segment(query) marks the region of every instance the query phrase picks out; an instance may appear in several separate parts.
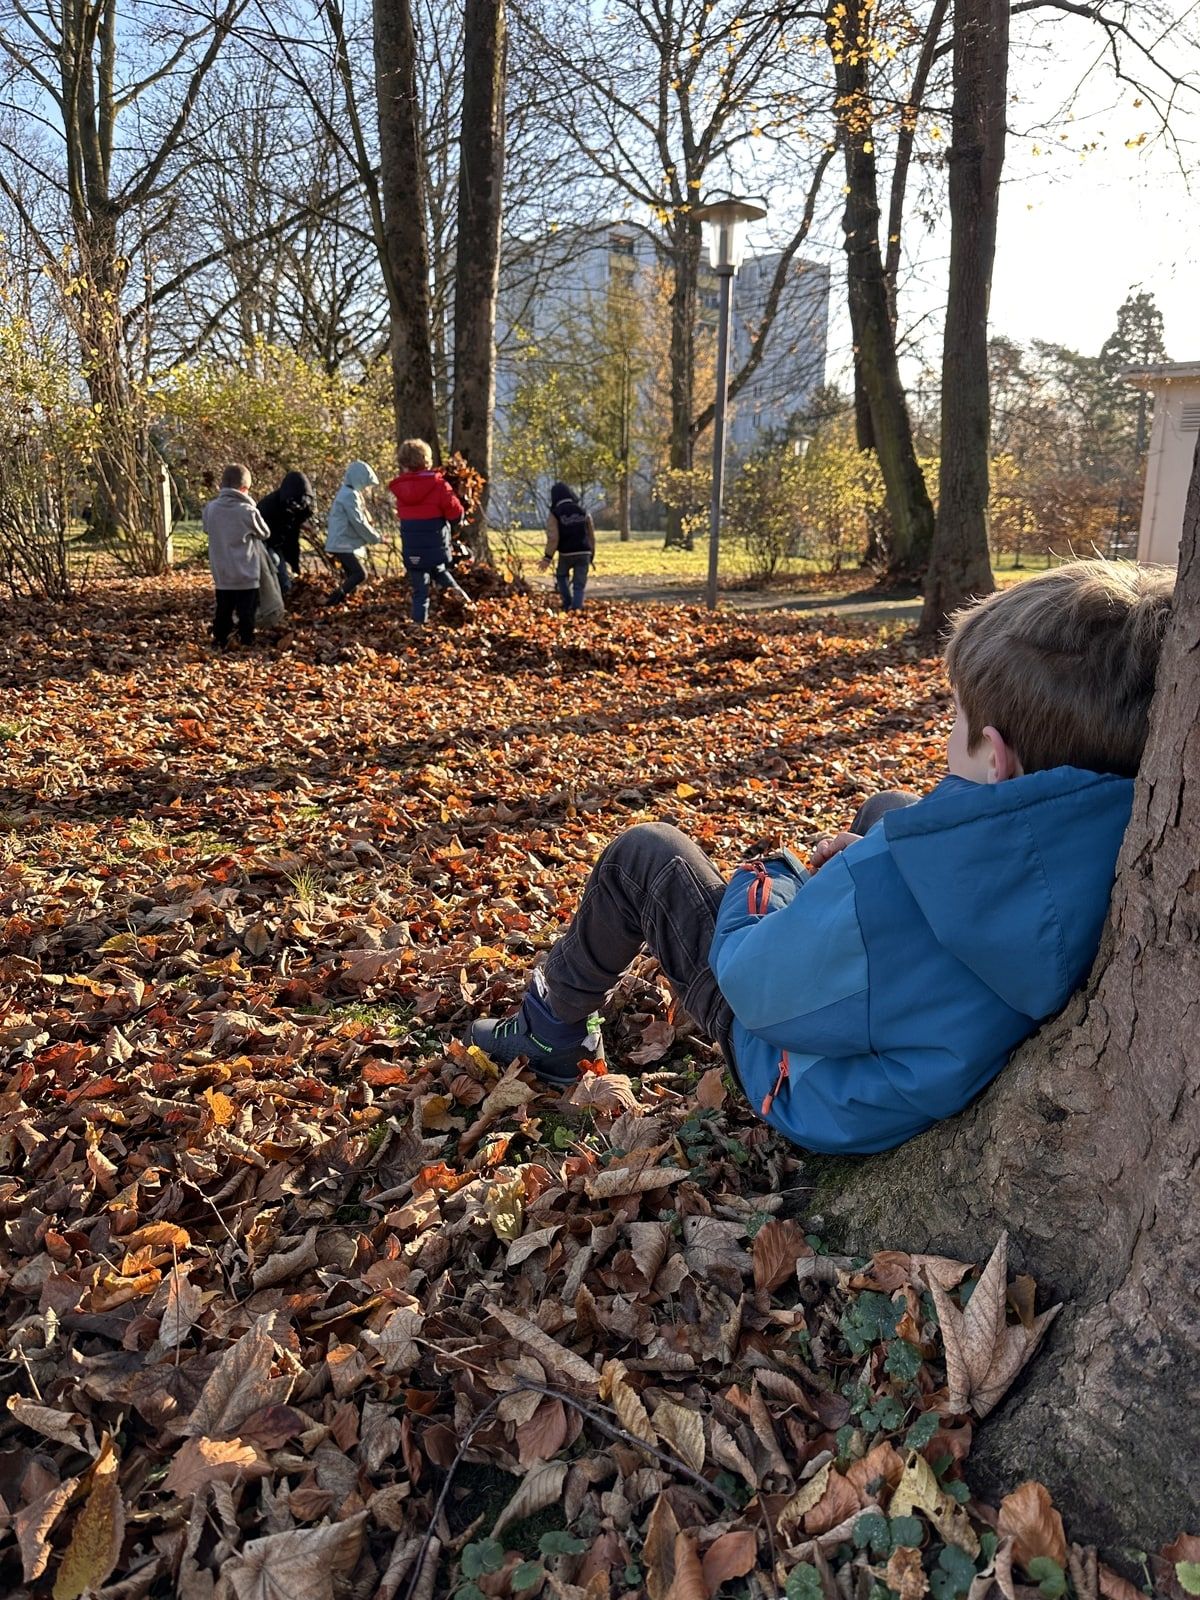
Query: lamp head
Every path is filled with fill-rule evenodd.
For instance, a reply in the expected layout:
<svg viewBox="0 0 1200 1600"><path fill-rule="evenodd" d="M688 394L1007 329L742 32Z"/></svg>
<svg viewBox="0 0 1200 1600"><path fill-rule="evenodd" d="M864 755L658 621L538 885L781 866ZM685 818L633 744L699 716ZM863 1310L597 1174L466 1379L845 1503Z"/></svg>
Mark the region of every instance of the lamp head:
<svg viewBox="0 0 1200 1600"><path fill-rule="evenodd" d="M741 264L744 253L746 223L764 218L767 213L765 205L761 200L726 196L714 196L692 214L709 225L709 250L710 262L714 270L736 273Z"/></svg>

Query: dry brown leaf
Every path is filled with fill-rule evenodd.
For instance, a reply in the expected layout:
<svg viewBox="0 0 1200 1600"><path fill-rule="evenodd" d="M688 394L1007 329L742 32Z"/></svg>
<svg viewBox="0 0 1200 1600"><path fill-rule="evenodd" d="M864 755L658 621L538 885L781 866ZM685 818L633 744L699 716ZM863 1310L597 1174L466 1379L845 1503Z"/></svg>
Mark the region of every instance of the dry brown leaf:
<svg viewBox="0 0 1200 1600"><path fill-rule="evenodd" d="M562 1449L567 1440L567 1418L564 1405L558 1398L543 1400L532 1416L517 1427L515 1436L518 1447L518 1460L527 1468L538 1462L549 1459Z"/></svg>
<svg viewBox="0 0 1200 1600"><path fill-rule="evenodd" d="M570 1093L569 1100L572 1105L590 1109L603 1115L616 1116L625 1113L636 1113L642 1106L630 1077L619 1073L600 1074L586 1071Z"/></svg>
<svg viewBox="0 0 1200 1600"><path fill-rule="evenodd" d="M54 1600L77 1600L86 1592L100 1589L115 1568L124 1536L125 1508L118 1481L118 1463L107 1435L104 1447L89 1472L91 1481L87 1499L74 1525L70 1542L61 1561L52 1593Z"/></svg>
<svg viewBox="0 0 1200 1600"><path fill-rule="evenodd" d="M904 1471L889 1503L889 1516L896 1517L911 1515L915 1509L921 1511L939 1532L945 1542L956 1545L973 1558L979 1554L979 1540L964 1509L945 1492L928 1462L915 1452L909 1452Z"/></svg>
<svg viewBox="0 0 1200 1600"><path fill-rule="evenodd" d="M18 1395L10 1395L6 1406L17 1422L44 1437L81 1452L84 1448L81 1433L82 1419L75 1414L44 1406Z"/></svg>
<svg viewBox="0 0 1200 1600"><path fill-rule="evenodd" d="M630 1247L634 1261L645 1280L647 1288L652 1288L656 1277L668 1254L671 1242L671 1232L669 1224L659 1221L648 1221L631 1223L628 1230L631 1243Z"/></svg>
<svg viewBox="0 0 1200 1600"><path fill-rule="evenodd" d="M511 1269L522 1263L537 1251L550 1245L561 1228L561 1224L555 1224L544 1228L527 1231L512 1243L507 1254L505 1264L506 1268Z"/></svg>
<svg viewBox="0 0 1200 1600"><path fill-rule="evenodd" d="M200 1437L187 1439L175 1454L162 1487L168 1492L186 1498L200 1493L213 1481L234 1482L243 1477L261 1476L269 1470L256 1450L239 1439L221 1440Z"/></svg>
<svg viewBox="0 0 1200 1600"><path fill-rule="evenodd" d="M686 1529L676 1535L674 1551L674 1575L665 1600L709 1600L709 1591L706 1584L702 1565L697 1549L695 1532Z"/></svg>
<svg viewBox="0 0 1200 1600"><path fill-rule="evenodd" d="M602 1369L600 1385L601 1398L608 1399L617 1415L618 1420L627 1433L650 1444L657 1444L657 1436L643 1402L628 1381L624 1364L618 1361L607 1361Z"/></svg>
<svg viewBox="0 0 1200 1600"><path fill-rule="evenodd" d="M647 1520L642 1547L642 1561L645 1571L646 1588L651 1600L666 1600L675 1577L675 1561L676 1541L680 1531L676 1517L665 1494L660 1494Z"/></svg>
<svg viewBox="0 0 1200 1600"><path fill-rule="evenodd" d="M269 1405L286 1403L294 1382L290 1376L272 1379L270 1374L275 1358L275 1343L269 1330L275 1325L272 1317L263 1317L227 1351L205 1385L194 1409L181 1431L188 1435L224 1438L236 1435L240 1423Z"/></svg>
<svg viewBox="0 0 1200 1600"><path fill-rule="evenodd" d="M491 1537L497 1538L504 1528L512 1522L534 1515L560 1499L568 1470L568 1463L561 1461L540 1461L531 1466L515 1492L500 1513L492 1529Z"/></svg>
<svg viewBox="0 0 1200 1600"><path fill-rule="evenodd" d="M359 1557L366 1513L362 1512L335 1525L307 1529L298 1529L247 1541L240 1554L222 1571L237 1600L335 1600L335 1579L350 1575Z"/></svg>
<svg viewBox="0 0 1200 1600"><path fill-rule="evenodd" d="M313 1226L290 1250L280 1250L277 1246L254 1272L252 1278L253 1288L257 1291L284 1283L292 1285L305 1273L319 1265L316 1249L317 1228Z"/></svg>
<svg viewBox="0 0 1200 1600"><path fill-rule="evenodd" d="M786 1538L790 1531L798 1527L810 1510L819 1503L825 1494L832 1469L832 1461L827 1461L816 1473L802 1484L798 1491L786 1502L778 1514L776 1525L781 1535Z"/></svg>
<svg viewBox="0 0 1200 1600"><path fill-rule="evenodd" d="M804 1532L811 1537L816 1537L841 1524L861 1509L863 1499L844 1475L835 1469L830 1469L824 1494L805 1514L803 1522Z"/></svg>
<svg viewBox="0 0 1200 1600"><path fill-rule="evenodd" d="M793 1276L796 1263L800 1258L814 1254L799 1224L792 1219L772 1220L763 1225L754 1238L751 1249L755 1289L760 1292L770 1292Z"/></svg>
<svg viewBox="0 0 1200 1600"><path fill-rule="evenodd" d="M420 1358L420 1351L417 1342L425 1321L424 1314L411 1307L402 1306L393 1311L378 1336L378 1348L384 1360L384 1371L389 1374L407 1374Z"/></svg>
<svg viewBox="0 0 1200 1600"><path fill-rule="evenodd" d="M924 1568L920 1551L910 1547L900 1547L892 1551L887 1564L886 1573L886 1584L900 1600L922 1600L928 1590L928 1581Z"/></svg>
<svg viewBox="0 0 1200 1600"><path fill-rule="evenodd" d="M1098 1577L1099 1591L1105 1600L1145 1600L1144 1592L1127 1579L1119 1575L1102 1562L1098 1569Z"/></svg>
<svg viewBox="0 0 1200 1600"><path fill-rule="evenodd" d="M702 1076L695 1091L697 1103L704 1109L718 1109L725 1103L726 1093L723 1079L724 1075L720 1068L710 1068Z"/></svg>
<svg viewBox="0 0 1200 1600"><path fill-rule="evenodd" d="M525 1199L522 1179L518 1177L510 1181L490 1186L484 1199L484 1213L496 1236L504 1243L513 1244L520 1236L523 1228Z"/></svg>
<svg viewBox="0 0 1200 1600"><path fill-rule="evenodd" d="M189 1280L189 1266L176 1265L164 1281L166 1300L159 1327L159 1339L166 1349L175 1349L182 1343L200 1316L204 1303L203 1292Z"/></svg>
<svg viewBox="0 0 1200 1600"><path fill-rule="evenodd" d="M502 1307L491 1307L491 1313L504 1327L509 1334L540 1360L547 1371L552 1373L561 1381L596 1392L599 1382L597 1373L584 1359L554 1339L528 1320Z"/></svg>
<svg viewBox="0 0 1200 1600"><path fill-rule="evenodd" d="M740 1287L740 1279L751 1267L751 1258L742 1245L746 1230L743 1223L699 1215L685 1217L683 1221L684 1254L689 1268L698 1275L725 1278L730 1287Z"/></svg>
<svg viewBox="0 0 1200 1600"><path fill-rule="evenodd" d="M52 1487L17 1512L12 1522L21 1551L25 1582L33 1582L43 1574L48 1564L51 1551L49 1536L58 1519L69 1504L81 1481L78 1477L71 1477Z"/></svg>
<svg viewBox="0 0 1200 1600"><path fill-rule="evenodd" d="M1028 1571L1029 1561L1038 1557L1048 1557L1065 1569L1067 1564L1067 1545L1061 1516L1053 1506L1049 1493L1039 1481L1029 1479L1003 1498L1000 1506L997 1526L1001 1534L1012 1535L1014 1541L1013 1552L1016 1562Z"/></svg>
<svg viewBox="0 0 1200 1600"><path fill-rule="evenodd" d="M896 1487L904 1473L904 1460L896 1449L889 1443L885 1441L873 1447L863 1458L853 1463L847 1470L846 1477L863 1500L881 1498L878 1485L881 1480L892 1490Z"/></svg>
<svg viewBox="0 0 1200 1600"><path fill-rule="evenodd" d="M754 1569L757 1561L757 1539L752 1529L732 1530L719 1536L706 1550L702 1563L703 1578L709 1594L715 1594L722 1584L747 1575Z"/></svg>
<svg viewBox="0 0 1200 1600"><path fill-rule="evenodd" d="M696 1472L700 1472L703 1468L706 1455L703 1418L699 1410L690 1410L669 1401L663 1401L655 1408L652 1419L654 1429L663 1444Z"/></svg>
<svg viewBox="0 0 1200 1600"><path fill-rule="evenodd" d="M1057 1305L1034 1319L1031 1329L1006 1323L1007 1289L1007 1233L1003 1233L963 1312L951 1301L936 1272L926 1269L941 1329L945 1349L950 1409L961 1413L969 1408L982 1418L994 1408L1032 1354L1061 1307Z"/></svg>
<svg viewBox="0 0 1200 1600"><path fill-rule="evenodd" d="M594 1200L607 1200L667 1187L692 1175L682 1168L647 1165L635 1167L609 1167L585 1179L584 1187L587 1197Z"/></svg>

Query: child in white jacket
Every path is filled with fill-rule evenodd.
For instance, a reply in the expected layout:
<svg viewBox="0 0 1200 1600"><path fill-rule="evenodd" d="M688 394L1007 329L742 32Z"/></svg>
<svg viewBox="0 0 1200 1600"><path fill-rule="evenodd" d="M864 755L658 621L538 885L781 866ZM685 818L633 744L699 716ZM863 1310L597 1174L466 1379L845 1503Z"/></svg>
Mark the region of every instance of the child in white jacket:
<svg viewBox="0 0 1200 1600"><path fill-rule="evenodd" d="M356 460L348 466L342 484L331 505L327 520L326 552L334 557L344 573L342 581L326 600L327 605L338 605L366 581L367 574L360 560L366 547L383 542L382 537L374 528L363 502L362 491L380 482L373 470L366 462Z"/></svg>

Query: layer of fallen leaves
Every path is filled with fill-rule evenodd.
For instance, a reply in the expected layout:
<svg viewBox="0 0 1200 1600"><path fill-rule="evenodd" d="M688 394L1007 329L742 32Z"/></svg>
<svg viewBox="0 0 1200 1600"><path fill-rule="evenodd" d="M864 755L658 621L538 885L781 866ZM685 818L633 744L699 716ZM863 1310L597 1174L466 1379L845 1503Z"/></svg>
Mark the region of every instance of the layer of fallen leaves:
<svg viewBox="0 0 1200 1600"><path fill-rule="evenodd" d="M828 1257L805 1215L803 1165L747 1111L647 961L612 996L607 1073L590 1073L564 1102L456 1042L468 1017L516 998L532 960L565 921L597 849L636 819L676 819L728 867L748 849L842 825L871 790L933 781L948 704L934 663L864 627L615 606L564 617L515 598L491 601L451 629L414 632L389 586L330 616L301 591L289 634L253 653L213 656L203 639L209 597L201 581L108 585L84 605L8 614L0 657L7 792L0 824L0 998L6 1011L0 1089L0 1329L6 1410L0 1449L0 1583L10 1596L283 1600L410 1596L707 1599L721 1590L813 1600L978 1599L1137 1594L1072 1547L1041 1485L1019 1486L996 1513L971 1501L961 1474L973 1427L1032 1352L1046 1322L1027 1280L1009 1283L1001 1249L987 1268L890 1252L861 1263ZM1195 1592L1196 1542L1180 1541L1155 1573L1172 1600Z"/></svg>

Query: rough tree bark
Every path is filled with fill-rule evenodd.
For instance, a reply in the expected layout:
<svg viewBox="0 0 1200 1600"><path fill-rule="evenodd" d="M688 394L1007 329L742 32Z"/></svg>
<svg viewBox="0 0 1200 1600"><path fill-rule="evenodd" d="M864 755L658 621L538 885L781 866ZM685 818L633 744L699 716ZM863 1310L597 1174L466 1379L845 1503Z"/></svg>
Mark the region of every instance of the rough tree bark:
<svg viewBox="0 0 1200 1600"><path fill-rule="evenodd" d="M988 537L990 410L988 347L988 313L995 248L1000 185L1005 149L1010 0L956 0L954 11L952 133L949 167L951 246L942 371L941 440L938 514L926 578L920 632L935 636L950 614L971 597L993 591Z"/></svg>
<svg viewBox="0 0 1200 1600"><path fill-rule="evenodd" d="M454 314L454 374L452 444L486 478L478 515L464 533L477 557L487 557L486 506L491 469L495 380L495 329L500 260L504 162L504 124L507 48L505 0L466 0L464 23L464 65L458 201L458 235Z"/></svg>
<svg viewBox="0 0 1200 1600"><path fill-rule="evenodd" d="M430 324L429 255L425 227L420 107L416 78L417 51L410 0L376 0L373 8L375 73L380 145L380 185L389 273L385 275L389 294L390 346L397 439L418 436L430 442L436 460L441 459L432 363Z"/></svg>
<svg viewBox="0 0 1200 1600"><path fill-rule="evenodd" d="M672 265L671 321L669 353L670 428L668 463L672 471L691 472L695 434L692 426L695 379L695 349L702 234L701 224L685 214L673 221L669 230ZM668 507L665 543L668 548L693 548L693 536L678 507Z"/></svg>
<svg viewBox="0 0 1200 1600"><path fill-rule="evenodd" d="M856 363L871 414L871 426L884 484L893 540L889 569L895 576L911 576L924 570L933 536L934 514L915 448L899 366L886 277L879 239L880 216L870 79L870 52L865 43L870 33L872 12L863 0L840 0L828 10L827 35L834 59L839 133L845 159L847 192L843 223L847 261L848 299Z"/></svg>
<svg viewBox="0 0 1200 1600"><path fill-rule="evenodd" d="M812 1161L813 1207L849 1246L929 1248L976 1261L986 1256L1003 1226L1011 1232L1010 1261L1036 1277L1043 1293L1068 1302L1044 1349L982 1432L969 1461L974 1485L994 1493L1032 1476L1047 1483L1075 1538L1117 1547L1135 1539L1149 1550L1195 1523L1195 1465L1200 1456L1200 1297L1200 871L1200 448L1187 503L1174 613L1164 648L1150 728L1102 946L1086 988L1017 1055L985 1095L967 1111L889 1155L854 1161Z"/></svg>

